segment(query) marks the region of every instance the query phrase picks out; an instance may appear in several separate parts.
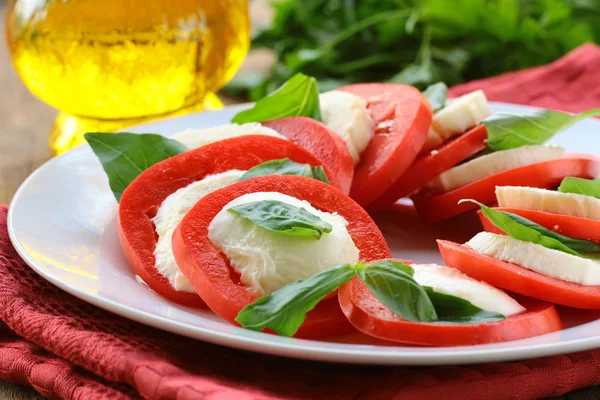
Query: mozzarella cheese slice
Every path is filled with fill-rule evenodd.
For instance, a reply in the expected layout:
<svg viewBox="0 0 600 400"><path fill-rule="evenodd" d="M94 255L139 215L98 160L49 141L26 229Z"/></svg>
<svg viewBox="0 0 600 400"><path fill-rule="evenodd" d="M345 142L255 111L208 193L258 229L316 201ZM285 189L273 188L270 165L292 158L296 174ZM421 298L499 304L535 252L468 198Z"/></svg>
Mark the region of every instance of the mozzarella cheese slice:
<svg viewBox="0 0 600 400"><path fill-rule="evenodd" d="M350 93L336 90L324 93L319 96L320 105L323 122L327 127L342 138L346 143L355 165L359 162L361 153L365 150L374 132L374 125L367 108L367 102L360 97Z"/></svg>
<svg viewBox="0 0 600 400"><path fill-rule="evenodd" d="M530 210L541 211L556 214L566 215L591 219L600 220L600 199L589 196L579 194L565 193L543 189L525 187L504 186L496 188L496 194L499 206L504 207Z"/></svg>
<svg viewBox="0 0 600 400"><path fill-rule="evenodd" d="M415 272L413 277L420 285L432 287L436 292L448 295L459 297L468 301L483 310L499 313L507 316L520 313L526 309L504 292L486 283L474 279L466 275L454 268L432 264L416 264L411 266Z"/></svg>
<svg viewBox="0 0 600 400"><path fill-rule="evenodd" d="M215 217L208 227L208 237L215 246L225 254L230 263L241 276L240 280L249 289L260 295L267 295L290 283L310 277L317 273L340 264L359 262L359 252L347 230L347 221L341 216L317 210L307 202L290 196L275 192L258 192L244 195L228 203ZM277 200L305 210L332 224L332 231L322 235L319 240L286 235L265 229L227 210L234 206L263 200Z"/></svg>
<svg viewBox="0 0 600 400"><path fill-rule="evenodd" d="M538 244L522 241L506 236L482 231L465 244L477 253L492 257L499 260L515 264L547 276L565 281L588 286L600 285L600 262L576 256L556 250L547 248Z"/></svg>
<svg viewBox="0 0 600 400"><path fill-rule="evenodd" d="M444 142L455 136L462 134L468 129L476 126L492 114L492 110L489 106L487 99L483 91L478 90L462 96L452 102L439 111L433 116L432 125L422 151L422 153L427 153L436 148Z"/></svg>
<svg viewBox="0 0 600 400"><path fill-rule="evenodd" d="M494 152L474 159L465 163L452 168L429 182L426 185L431 191L441 193L450 191L495 174L505 171L529 165L548 161L560 158L564 153L564 149L559 147L537 146L524 146L517 148Z"/></svg>
<svg viewBox="0 0 600 400"><path fill-rule="evenodd" d="M237 182L246 171L231 170L226 172L208 176L203 179L178 190L166 198L159 208L156 215L153 219L158 238L154 253L156 270L168 280L175 290L194 293L195 290L176 264L171 245L173 232L190 209L204 196L216 190Z"/></svg>
<svg viewBox="0 0 600 400"><path fill-rule="evenodd" d="M237 137L248 135L263 135L281 138L287 140L283 135L272 129L264 126L259 123L247 123L242 125L235 124L231 124L202 129L187 129L181 132L175 134L172 138L182 143L189 149L193 149L222 140Z"/></svg>

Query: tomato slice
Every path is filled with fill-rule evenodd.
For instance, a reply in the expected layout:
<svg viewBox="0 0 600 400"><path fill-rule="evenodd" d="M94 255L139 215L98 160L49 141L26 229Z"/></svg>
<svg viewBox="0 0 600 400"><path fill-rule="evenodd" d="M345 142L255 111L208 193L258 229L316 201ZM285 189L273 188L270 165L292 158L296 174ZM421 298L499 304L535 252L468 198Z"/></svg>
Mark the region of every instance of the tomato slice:
<svg viewBox="0 0 600 400"><path fill-rule="evenodd" d="M562 329L562 325L558 315L553 305L525 298L517 298L520 304L526 308L525 312L511 316L502 321L488 323L466 324L413 322L403 319L395 314L379 301L363 282L357 278L341 287L338 293L339 301L344 313L354 327L365 334L386 340L410 344L429 346L457 346L483 344L522 339L556 331Z"/></svg>
<svg viewBox="0 0 600 400"><path fill-rule="evenodd" d="M462 213L479 208L475 203L457 204L462 199L473 199L485 204L491 205L496 203L495 186L525 186L550 189L555 188L566 177L594 178L600 174L600 159L591 155L575 154L567 154L563 158L525 166L498 173L451 191L442 194L432 195L426 192L421 192L412 197L415 207L421 218L425 223L432 223L444 220Z"/></svg>
<svg viewBox="0 0 600 400"><path fill-rule="evenodd" d="M350 85L337 89L352 93L365 99L375 126L375 132L365 151L360 155L361 159L355 170L354 180L350 192L350 196L363 206L368 206L393 185L396 180L401 176L416 159L424 144L432 119L432 109L427 101L416 88L407 85L391 84L378 84L374 83Z"/></svg>
<svg viewBox="0 0 600 400"><path fill-rule="evenodd" d="M460 270L471 277L484 281L491 285L544 301L582 309L600 309L600 286L586 286L553 278L525 268L515 264L505 262L476 252L464 245L438 239L438 245L445 263Z"/></svg>
<svg viewBox="0 0 600 400"><path fill-rule="evenodd" d="M398 200L413 194L423 187L426 183L453 167L459 163L486 148L487 130L483 124L474 128L444 144L440 148L418 158L397 180L392 186L369 206L369 209L374 210L385 208L391 206Z"/></svg>
<svg viewBox="0 0 600 400"><path fill-rule="evenodd" d="M519 215L557 233L573 238L592 241L600 243L600 221L591 219L567 215L557 214L533 210L494 207L494 209ZM479 211L479 217L485 230L489 232L503 234L501 230L497 228Z"/></svg>
<svg viewBox="0 0 600 400"><path fill-rule="evenodd" d="M279 192L308 202L318 209L331 213L336 212L348 221L347 229L360 253L360 259L373 260L390 257L391 253L379 229L366 212L356 203L341 191L331 186L309 178L293 176L266 176L240 182L214 192L202 198L186 216L175 232L173 239L173 249L178 265L208 306L218 315L236 325L235 318L242 309L256 300L259 296L238 282L236 274L225 255L218 250L208 238L208 226L217 214L231 201L245 194L257 192ZM295 336L300 337L313 338L345 333L350 327L339 307L333 307L330 301L337 302L334 298L322 302L312 311L308 313L306 320Z"/></svg>
<svg viewBox="0 0 600 400"><path fill-rule="evenodd" d="M350 153L344 140L321 123L313 119L305 117L288 117L286 118L265 122L261 124L272 129L273 129L296 144L312 153L321 161L322 165L327 166L330 172L328 175L331 184L339 188L345 193L349 193L354 174L354 164Z"/></svg>
<svg viewBox="0 0 600 400"><path fill-rule="evenodd" d="M166 278L156 270L154 252L157 241L155 227L151 220L162 203L169 195L182 188L209 175L236 169L246 170L268 160L287 158L297 162L318 165L322 164L314 155L288 140L261 135L250 135L216 142L181 154L154 165L139 175L124 192L119 205L119 238L124 251L135 271L152 290L172 301L191 306L200 306L204 304L197 294L175 290ZM325 166L326 175L330 176L331 171Z"/></svg>

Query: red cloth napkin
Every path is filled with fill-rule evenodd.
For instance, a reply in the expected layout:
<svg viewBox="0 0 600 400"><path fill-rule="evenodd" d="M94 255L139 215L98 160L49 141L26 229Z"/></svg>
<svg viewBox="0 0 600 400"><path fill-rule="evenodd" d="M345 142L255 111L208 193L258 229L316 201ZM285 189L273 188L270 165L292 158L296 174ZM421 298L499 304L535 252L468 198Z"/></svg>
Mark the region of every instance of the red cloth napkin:
<svg viewBox="0 0 600 400"><path fill-rule="evenodd" d="M363 367L291 360L243 352L180 337L138 324L91 306L59 290L34 273L18 256L9 241L6 228L6 208L0 206L0 347L0 378L32 386L43 395L54 398L77 399L122 399L143 397L149 399L204 399L209 400L246 399L430 399L531 399L559 395L579 388L600 384L600 350L512 363L500 363L462 367L415 368ZM453 88L450 94L457 95L479 88L484 89L491 100L513 102L574 111L600 106L600 91L596 71L600 61L600 47L587 44L550 65L470 83Z"/></svg>

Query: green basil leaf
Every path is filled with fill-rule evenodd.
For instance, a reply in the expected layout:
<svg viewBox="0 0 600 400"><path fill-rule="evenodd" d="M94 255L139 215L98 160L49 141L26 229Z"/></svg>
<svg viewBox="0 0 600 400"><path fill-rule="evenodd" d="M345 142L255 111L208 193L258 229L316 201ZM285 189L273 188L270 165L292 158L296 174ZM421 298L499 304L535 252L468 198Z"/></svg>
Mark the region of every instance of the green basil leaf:
<svg viewBox="0 0 600 400"><path fill-rule="evenodd" d="M311 310L328 294L351 280L354 276L353 265L346 264L325 270L303 281L296 282L285 286L269 295L260 298L254 303L241 310L235 320L245 328L258 331L269 328L283 336L291 336L295 334L304 321L307 313Z"/></svg>
<svg viewBox="0 0 600 400"><path fill-rule="evenodd" d="M407 320L417 322L429 322L437 320L437 315L434 306L423 287L416 282L413 277L414 271L411 267L398 261L388 260L384 260L369 264L363 268L357 268L356 274L367 286L380 302L387 306L395 314Z"/></svg>
<svg viewBox="0 0 600 400"><path fill-rule="evenodd" d="M157 163L181 153L188 151L186 147L179 142L156 134L111 133L86 133L84 136L101 163L109 179L109 185L118 202L123 192L136 177L146 169Z"/></svg>
<svg viewBox="0 0 600 400"><path fill-rule="evenodd" d="M252 168L242 175L240 180L244 180L260 176L273 175L292 175L309 177L329 184L329 181L322 166L312 166L309 164L302 164L291 161L288 157L284 159L266 161Z"/></svg>
<svg viewBox="0 0 600 400"><path fill-rule="evenodd" d="M234 116L231 122L241 124L251 122L262 122L286 117L297 116L303 116L312 118L317 120L321 120L319 97L319 92L316 79L300 73L294 76L276 91L256 102L253 108L241 112Z"/></svg>
<svg viewBox="0 0 600 400"><path fill-rule="evenodd" d="M448 88L446 84L442 82L439 82L429 86L423 91L423 95L428 101L433 109L434 113L444 108L447 97L448 92Z"/></svg>
<svg viewBox="0 0 600 400"><path fill-rule="evenodd" d="M571 238L567 236L559 234L521 216L507 212L502 212L514 221L520 224L536 231L543 235L557 240L572 250L579 253L600 253L600 245L597 244L591 241L580 239Z"/></svg>
<svg viewBox="0 0 600 400"><path fill-rule="evenodd" d="M563 130L583 119L595 116L600 116L600 109L593 109L582 113L574 115L551 110L546 110L538 111L530 115L516 115L504 113L497 113L484 121L488 134L488 146L495 151L515 148L527 145L537 145L542 144Z"/></svg>
<svg viewBox="0 0 600 400"><path fill-rule="evenodd" d="M433 304L440 322L465 323L481 323L501 321L505 319L504 315L497 313L483 310L462 298L437 292L432 287L424 286L429 298Z"/></svg>
<svg viewBox="0 0 600 400"><path fill-rule="evenodd" d="M265 200L261 201L252 202L231 207L227 211L231 212L249 220L256 225L268 230L288 235L311 238L319 240L323 233L328 233L332 231L332 226L321 218L305 210L277 200Z"/></svg>
<svg viewBox="0 0 600 400"><path fill-rule="evenodd" d="M521 224L517 222L503 212L489 208L483 204L471 199L462 200L458 203L471 202L479 205L483 214L491 221L493 225L504 232L512 238L523 241L538 244L550 249L558 250L576 256L581 256L578 252L571 249L553 237L549 237L530 227Z"/></svg>
<svg viewBox="0 0 600 400"><path fill-rule="evenodd" d="M566 177L558 188L558 192L567 193L579 194L594 197L600 199L600 179L594 180L589 180L580 178L570 177Z"/></svg>

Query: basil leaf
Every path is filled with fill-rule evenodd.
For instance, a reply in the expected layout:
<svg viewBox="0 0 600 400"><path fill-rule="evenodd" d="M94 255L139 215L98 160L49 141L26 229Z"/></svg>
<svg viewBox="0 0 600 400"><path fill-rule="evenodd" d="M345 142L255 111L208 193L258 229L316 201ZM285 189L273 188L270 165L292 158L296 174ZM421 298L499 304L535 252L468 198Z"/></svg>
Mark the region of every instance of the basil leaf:
<svg viewBox="0 0 600 400"><path fill-rule="evenodd" d="M575 123L586 118L596 116L600 116L600 109L593 109L582 113L574 115L551 110L546 110L538 111L530 115L516 115L504 113L498 113L489 118L484 121L488 134L488 146L495 151L515 148L527 145L538 145L544 143L561 131L569 127Z"/></svg>
<svg viewBox="0 0 600 400"><path fill-rule="evenodd" d="M309 177L329 184L329 181L322 166L312 166L309 164L302 164L291 161L288 157L284 159L272 160L260 164L250 169L241 176L240 180L244 180L260 176L271 175L292 175Z"/></svg>
<svg viewBox="0 0 600 400"><path fill-rule="evenodd" d="M235 320L245 328L258 331L269 328L283 336L291 336L295 334L304 321L307 313L311 310L328 294L351 280L354 276L353 265L346 264L325 270L305 280L289 284L267 296L261 297L254 303L241 310Z"/></svg>
<svg viewBox="0 0 600 400"><path fill-rule="evenodd" d="M561 184L558 188L558 192L567 193L579 194L594 197L600 199L600 180L589 180L580 178L568 177L563 180Z"/></svg>
<svg viewBox="0 0 600 400"><path fill-rule="evenodd" d="M424 90L422 94L428 101L433 109L434 113L444 108L447 97L448 92L448 88L446 84L442 82L439 82L429 86Z"/></svg>
<svg viewBox="0 0 600 400"><path fill-rule="evenodd" d="M157 163L181 153L188 151L186 147L178 141L155 134L111 133L86 133L84 136L101 163L109 179L109 185L116 199L120 201L123 192L136 177L146 169Z"/></svg>
<svg viewBox="0 0 600 400"><path fill-rule="evenodd" d="M411 267L398 261L388 260L384 260L369 264L363 268L358 268L356 272L358 277L363 281L380 302L387 306L395 314L407 320L417 322L429 322L437 320L437 315L434 306L423 287L416 282L413 277L414 271Z"/></svg>
<svg viewBox="0 0 600 400"><path fill-rule="evenodd" d="M241 124L251 122L261 122L294 116L303 116L312 118L317 120L321 120L318 85L315 78L299 73L294 76L276 91L256 102L253 108L241 112L234 116L231 122Z"/></svg>
<svg viewBox="0 0 600 400"><path fill-rule="evenodd" d="M581 256L579 253L571 249L555 238L546 236L536 230L515 221L503 212L491 209L483 204L471 199L462 200L458 203L471 202L479 205L483 214L492 222L492 224L504 232L512 238L523 241L538 244L550 249L558 250L576 256Z"/></svg>
<svg viewBox="0 0 600 400"><path fill-rule="evenodd" d="M567 236L559 234L521 216L507 212L501 212L508 216L514 221L520 224L536 231L543 235L557 240L572 250L579 253L600 253L600 245L597 244L591 241L580 239L571 238Z"/></svg>
<svg viewBox="0 0 600 400"><path fill-rule="evenodd" d="M465 323L480 323L501 321L505 319L504 315L497 313L483 310L462 298L437 292L432 287L424 286L424 288L435 309L440 322Z"/></svg>
<svg viewBox="0 0 600 400"><path fill-rule="evenodd" d="M265 200L261 201L252 202L231 207L227 211L231 212L249 220L256 225L271 231L293 236L305 237L309 238L320 239L323 233L328 233L332 231L332 226L321 218L305 210L277 200Z"/></svg>

